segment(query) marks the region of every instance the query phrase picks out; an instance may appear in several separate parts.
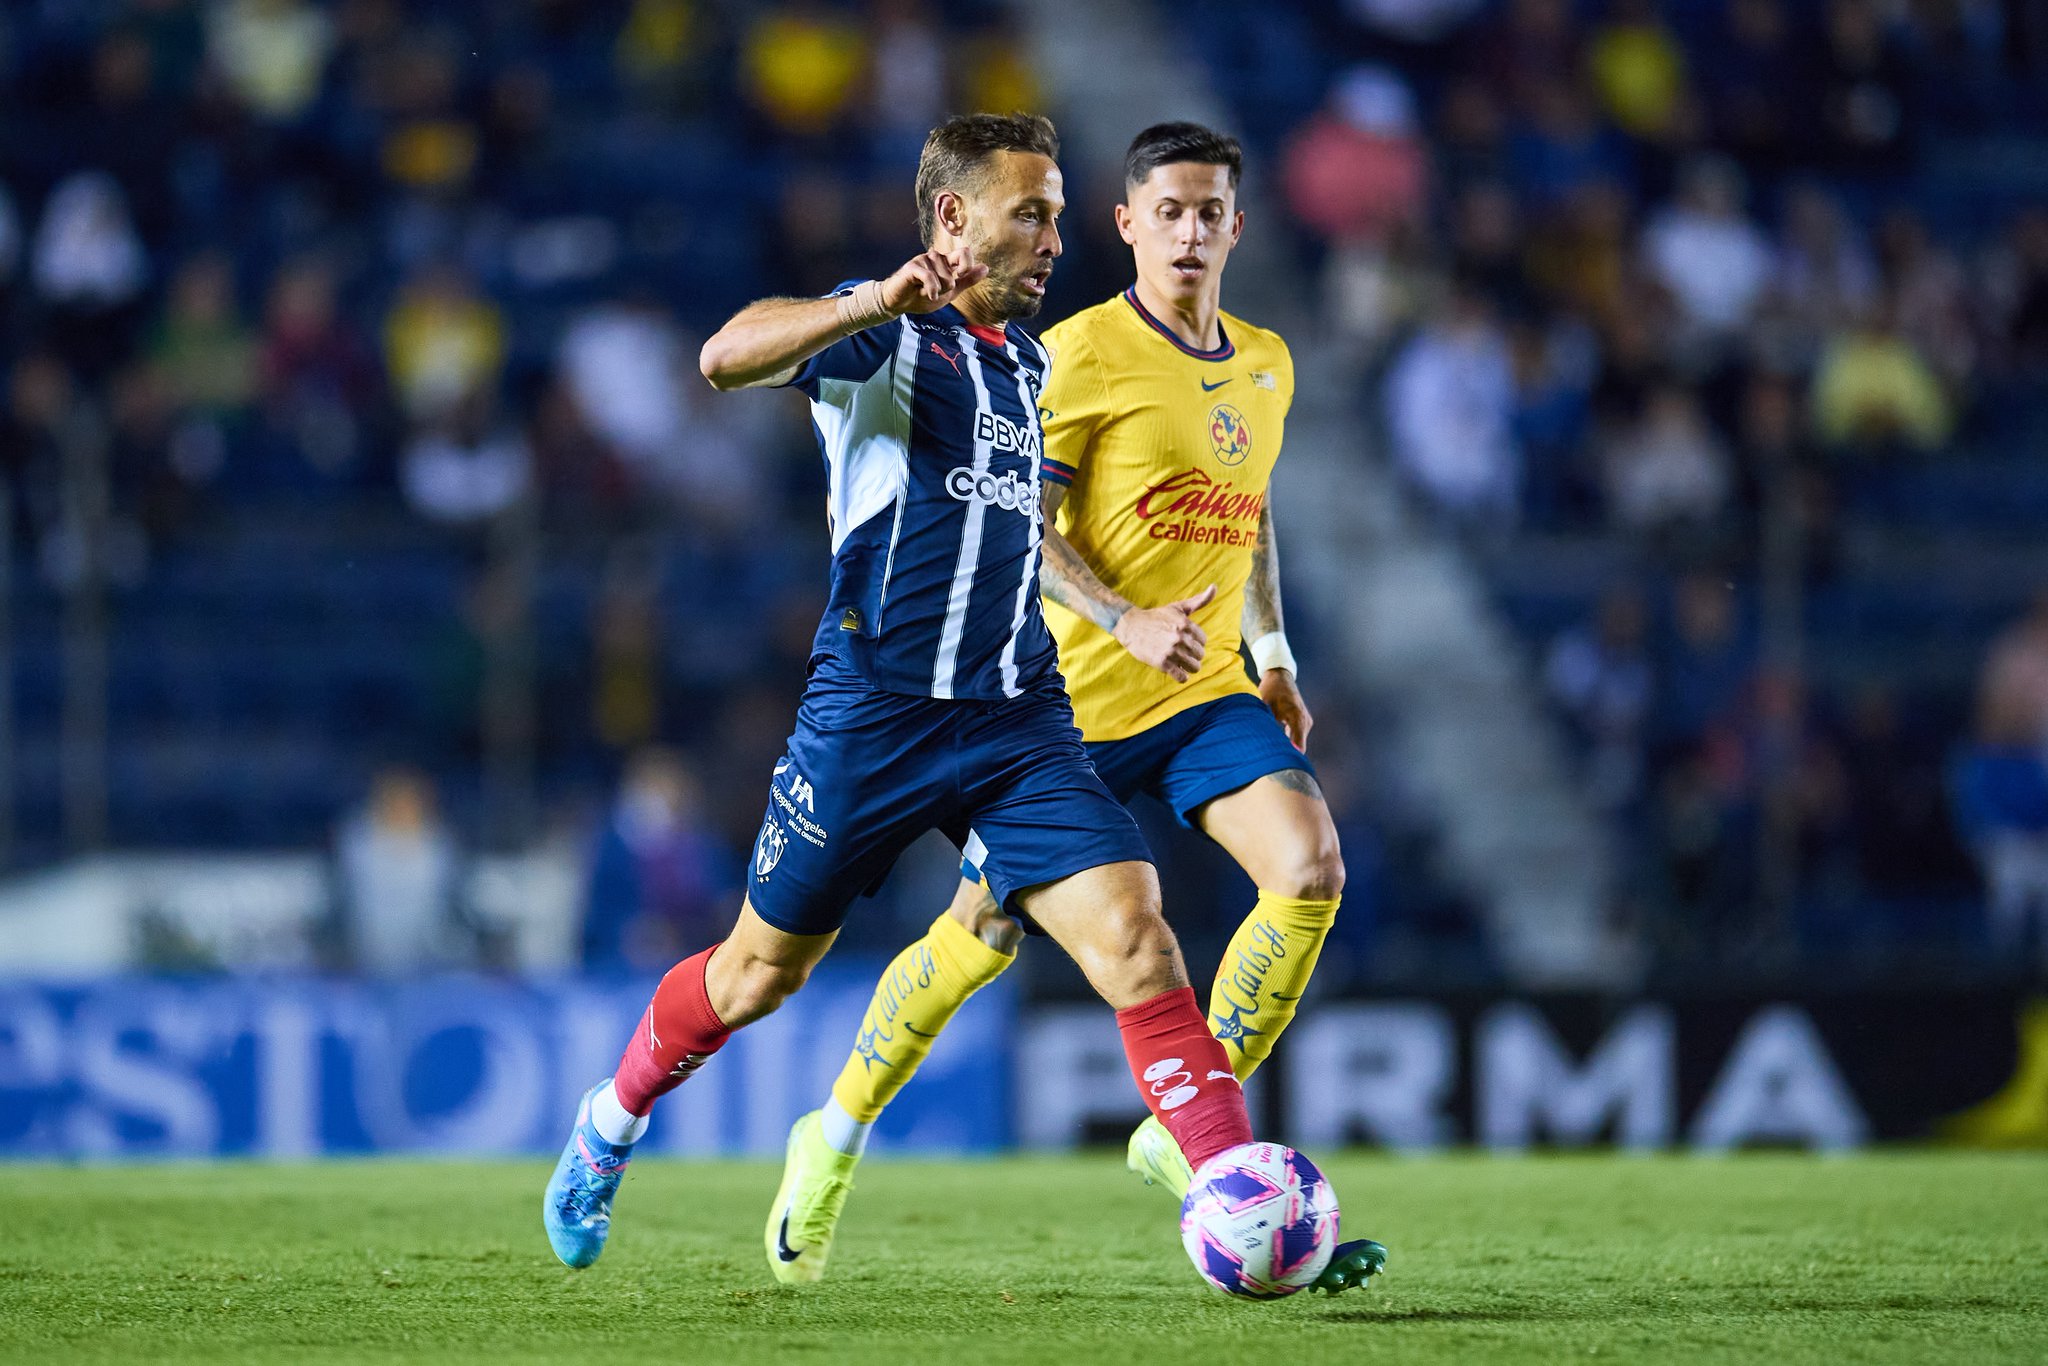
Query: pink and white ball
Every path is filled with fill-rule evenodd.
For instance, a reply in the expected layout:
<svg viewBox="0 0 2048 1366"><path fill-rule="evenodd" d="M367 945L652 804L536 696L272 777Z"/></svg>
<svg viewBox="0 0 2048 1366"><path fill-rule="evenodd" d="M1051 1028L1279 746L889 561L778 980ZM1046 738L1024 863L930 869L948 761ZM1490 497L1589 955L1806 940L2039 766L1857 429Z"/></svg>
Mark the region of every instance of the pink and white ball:
<svg viewBox="0 0 2048 1366"><path fill-rule="evenodd" d="M1255 1299L1280 1299L1312 1285L1328 1264L1339 1239L1339 1202L1329 1182L1307 1157L1283 1145L1256 1142L1235 1147L1211 1158L1195 1173L1182 1204L1181 1228L1184 1247L1199 1273L1214 1287L1234 1296Z"/></svg>

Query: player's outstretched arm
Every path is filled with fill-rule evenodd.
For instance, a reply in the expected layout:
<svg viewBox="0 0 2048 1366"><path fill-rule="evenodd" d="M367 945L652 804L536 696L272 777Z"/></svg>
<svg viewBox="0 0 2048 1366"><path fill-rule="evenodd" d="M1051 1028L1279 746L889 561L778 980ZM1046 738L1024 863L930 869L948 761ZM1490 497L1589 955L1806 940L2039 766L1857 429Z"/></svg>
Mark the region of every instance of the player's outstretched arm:
<svg viewBox="0 0 2048 1366"><path fill-rule="evenodd" d="M821 299L772 298L761 300L740 311L702 346L699 369L713 386L723 391L788 382L806 360L839 340L907 313L926 313L945 306L988 274L965 247L953 252L926 251L913 258L884 280L865 282L847 293Z"/></svg>
<svg viewBox="0 0 2048 1366"><path fill-rule="evenodd" d="M1296 685L1294 662L1284 636L1284 618L1281 604L1276 532L1270 501L1262 508L1250 574L1245 589L1241 626L1243 638L1251 644L1262 696L1296 748L1304 751L1313 719Z"/></svg>
<svg viewBox="0 0 2048 1366"><path fill-rule="evenodd" d="M1057 484L1045 484L1042 496L1042 514L1046 521L1040 579L1042 595L1110 632L1136 659L1183 683L1199 668L1206 651L1206 634L1192 619L1192 615L1216 596L1213 584L1196 597L1155 608L1141 610L1106 585L1064 537L1052 527L1052 519L1066 490Z"/></svg>

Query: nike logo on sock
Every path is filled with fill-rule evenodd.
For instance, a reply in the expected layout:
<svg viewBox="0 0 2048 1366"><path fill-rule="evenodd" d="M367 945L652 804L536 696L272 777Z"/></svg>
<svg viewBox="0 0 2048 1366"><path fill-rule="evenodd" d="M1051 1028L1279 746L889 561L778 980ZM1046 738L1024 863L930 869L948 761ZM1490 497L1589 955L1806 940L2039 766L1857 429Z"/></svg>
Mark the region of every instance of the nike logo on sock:
<svg viewBox="0 0 2048 1366"><path fill-rule="evenodd" d="M777 1232L777 1256L784 1263L795 1261L802 1253L802 1249L791 1249L787 1241L787 1234L789 1219L788 1213L785 1212Z"/></svg>

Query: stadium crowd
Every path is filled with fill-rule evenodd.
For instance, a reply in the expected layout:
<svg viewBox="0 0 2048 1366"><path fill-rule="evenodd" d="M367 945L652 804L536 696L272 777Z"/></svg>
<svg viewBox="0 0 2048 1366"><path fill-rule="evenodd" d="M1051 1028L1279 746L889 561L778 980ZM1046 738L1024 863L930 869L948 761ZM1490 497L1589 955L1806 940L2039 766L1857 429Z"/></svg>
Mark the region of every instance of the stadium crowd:
<svg viewBox="0 0 2048 1366"><path fill-rule="evenodd" d="M1635 851L1624 901L1673 957L1749 954L1777 923L1834 946L1982 943L1967 844L2002 888L2041 863L2048 712L1974 703L1969 670L2043 579L2033 545L2048 514L2048 12L2023 0L1737 0L1698 6L1643 0L1344 0L1255 13L1209 3L1187 28L1271 159L1335 344L1354 365L1390 457L1418 498L1489 563L1556 708L1580 740L1586 789Z"/></svg>
<svg viewBox="0 0 2048 1366"><path fill-rule="evenodd" d="M108 840L115 845L335 849L335 959L377 969L489 957L459 895L465 863L484 839L543 835L588 851L586 960L599 967L656 964L730 906L819 611L823 482L803 407L785 398L719 399L695 373L696 341L751 297L821 290L903 256L915 237L907 188L926 129L946 110L1040 108L1045 98L1006 4L745 4L698 0L402 4L395 0L111 0L0 11L0 411L15 601L16 866L65 849L66 628L89 602L108 630ZM1047 323L1123 285L1129 263L1102 215L1074 240ZM1325 694L1331 781L1354 792L1356 933L1371 934L1375 859L1365 769L1336 754L1345 702ZM509 833L488 770L508 733L528 751L535 811ZM853 935L891 948L932 910L855 917ZM1470 930L1418 873L1417 924ZM1420 830L1390 857L1425 867Z"/></svg>
<svg viewBox="0 0 2048 1366"><path fill-rule="evenodd" d="M117 842L306 843L374 788L340 843L445 821L475 837L502 659L529 657L543 809L587 831L595 902L653 886L678 907L658 934L600 915L589 952L656 961L743 856L817 613L820 481L809 431L794 403L717 400L693 375L694 339L757 294L817 290L901 256L910 238L906 185L924 129L944 110L1046 104L1005 3L459 0L41 0L0 10L0 435L17 574L18 861L57 850L59 639L66 596L103 592L111 631L111 835ZM2029 805L2048 721L1972 729L1968 671L2027 598L2017 546L2048 516L2048 26L2028 0L1664 5L1648 0L1327 0L1286 7L1190 0L1172 30L1200 48L1252 140L1254 173L1286 207L1329 334L1415 494L1492 565L1560 714L1581 738L1587 789L1635 849L1623 906L1677 954L1750 944L1773 848L1792 847L1802 928L1855 940L1876 916L1958 937L1977 884L1962 847L2036 846L2048 814ZM1426 833L1385 828L1358 704L1331 696L1317 758L1347 802L1351 949L1473 940L1469 915L1427 880ZM1123 266L1098 225L1074 232L1047 322L1116 288ZM1794 655L1766 617L1767 584L1790 577L1805 608ZM1939 594L1958 546L1991 563L1963 614ZM1873 587L1872 566L1905 540L1934 568ZM1605 598L1558 565L1561 545L1597 548ZM1938 659L1907 636L1937 618Z"/></svg>

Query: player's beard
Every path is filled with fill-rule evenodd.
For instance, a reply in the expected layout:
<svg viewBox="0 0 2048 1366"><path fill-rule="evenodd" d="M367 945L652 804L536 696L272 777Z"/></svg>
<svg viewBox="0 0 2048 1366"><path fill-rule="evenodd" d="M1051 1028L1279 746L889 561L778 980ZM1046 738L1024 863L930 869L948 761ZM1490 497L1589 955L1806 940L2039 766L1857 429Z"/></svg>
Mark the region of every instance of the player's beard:
<svg viewBox="0 0 2048 1366"><path fill-rule="evenodd" d="M1038 264L1036 257L1028 253L1016 253L1022 261L983 245L975 247L976 258L988 264L987 296L995 311L1006 321L1032 317L1039 312L1044 300L1042 295L1029 292L1022 284L1023 277L1035 270Z"/></svg>

